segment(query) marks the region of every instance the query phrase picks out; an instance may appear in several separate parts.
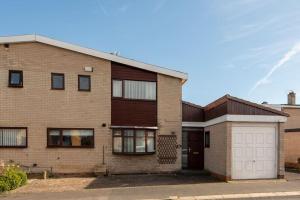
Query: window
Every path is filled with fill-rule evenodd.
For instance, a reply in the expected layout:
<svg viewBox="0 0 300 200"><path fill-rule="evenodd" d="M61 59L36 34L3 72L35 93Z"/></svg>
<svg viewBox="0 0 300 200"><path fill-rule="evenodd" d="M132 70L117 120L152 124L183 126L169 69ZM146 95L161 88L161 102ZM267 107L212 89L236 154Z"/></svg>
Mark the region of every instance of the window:
<svg viewBox="0 0 300 200"><path fill-rule="evenodd" d="M60 90L64 90L65 85L64 87L65 82L64 79L64 74L58 73L51 73L51 89Z"/></svg>
<svg viewBox="0 0 300 200"><path fill-rule="evenodd" d="M113 132L113 152L117 154L151 154L155 153L155 131L151 130L135 129L114 129Z"/></svg>
<svg viewBox="0 0 300 200"><path fill-rule="evenodd" d="M211 132L207 131L205 133L205 148L210 148L210 133Z"/></svg>
<svg viewBox="0 0 300 200"><path fill-rule="evenodd" d="M23 72L19 70L9 70L9 87L23 87Z"/></svg>
<svg viewBox="0 0 300 200"><path fill-rule="evenodd" d="M57 128L49 128L48 131L48 135L47 146L50 147L76 147L89 148L93 148L94 146L94 130L92 129L77 129Z"/></svg>
<svg viewBox="0 0 300 200"><path fill-rule="evenodd" d="M152 100L156 100L156 82L137 81L133 81L125 80L124 83L124 98L131 99L137 99Z"/></svg>
<svg viewBox="0 0 300 200"><path fill-rule="evenodd" d="M122 80L113 80L113 87L112 85L113 89L113 97L122 97L122 89L123 85L122 84Z"/></svg>
<svg viewBox="0 0 300 200"><path fill-rule="evenodd" d="M124 81L120 80L113 80L113 92L112 90L113 97L122 97L127 99L144 100L156 100L156 82L145 81L141 81L125 80Z"/></svg>
<svg viewBox="0 0 300 200"><path fill-rule="evenodd" d="M27 128L0 128L0 147L23 147L23 148L27 147Z"/></svg>
<svg viewBox="0 0 300 200"><path fill-rule="evenodd" d="M78 75L78 90L81 91L91 91L91 77L88 75Z"/></svg>

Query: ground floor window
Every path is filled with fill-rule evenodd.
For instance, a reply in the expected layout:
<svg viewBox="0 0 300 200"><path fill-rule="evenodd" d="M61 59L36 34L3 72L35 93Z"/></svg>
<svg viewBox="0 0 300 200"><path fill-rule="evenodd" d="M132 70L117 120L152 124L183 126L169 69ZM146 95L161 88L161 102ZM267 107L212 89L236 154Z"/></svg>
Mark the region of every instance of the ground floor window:
<svg viewBox="0 0 300 200"><path fill-rule="evenodd" d="M79 129L59 128L48 128L47 146L50 147L76 147L89 148L93 148L94 146L94 129Z"/></svg>
<svg viewBox="0 0 300 200"><path fill-rule="evenodd" d="M27 147L27 128L12 128L8 127L10 128L0 128L0 147Z"/></svg>
<svg viewBox="0 0 300 200"><path fill-rule="evenodd" d="M155 153L155 131L153 130L141 129L113 129L113 152L119 154L150 154Z"/></svg>

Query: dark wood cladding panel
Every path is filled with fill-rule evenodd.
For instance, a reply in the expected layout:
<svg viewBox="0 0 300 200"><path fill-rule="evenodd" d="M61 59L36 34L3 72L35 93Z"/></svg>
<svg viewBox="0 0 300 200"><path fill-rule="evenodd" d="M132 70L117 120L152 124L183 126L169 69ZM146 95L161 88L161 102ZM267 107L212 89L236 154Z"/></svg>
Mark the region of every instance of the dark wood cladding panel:
<svg viewBox="0 0 300 200"><path fill-rule="evenodd" d="M112 114L111 112L112 120L112 125L117 126L157 126L157 102L155 101L140 101L128 100L116 99L112 99Z"/></svg>
<svg viewBox="0 0 300 200"><path fill-rule="evenodd" d="M152 81L157 81L157 73L152 72L135 68L125 65L113 62L111 63L112 69L112 79L133 80Z"/></svg>
<svg viewBox="0 0 300 200"><path fill-rule="evenodd" d="M232 100L228 100L228 114L241 115L275 115L273 112L249 105L236 101Z"/></svg>
<svg viewBox="0 0 300 200"><path fill-rule="evenodd" d="M112 98L111 113L111 121L112 125L117 126L157 126L157 101L132 100L119 98ZM111 68L112 72L111 73L112 79L127 80L153 81L157 81L157 73L135 68L125 65L119 63L111 62Z"/></svg>
<svg viewBox="0 0 300 200"><path fill-rule="evenodd" d="M204 110L202 108L193 106L185 103L183 101L182 106L182 121L189 122L203 122L204 120Z"/></svg>
<svg viewBox="0 0 300 200"><path fill-rule="evenodd" d="M205 110L205 121L207 121L224 115L228 114L228 103L226 102L223 103L211 109L207 110Z"/></svg>

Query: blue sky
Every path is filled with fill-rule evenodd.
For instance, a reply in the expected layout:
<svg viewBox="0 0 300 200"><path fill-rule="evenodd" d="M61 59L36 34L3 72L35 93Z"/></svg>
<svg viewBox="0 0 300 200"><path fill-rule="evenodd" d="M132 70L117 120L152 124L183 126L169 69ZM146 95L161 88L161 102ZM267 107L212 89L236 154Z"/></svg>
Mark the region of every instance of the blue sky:
<svg viewBox="0 0 300 200"><path fill-rule="evenodd" d="M122 56L182 71L189 74L189 79L183 88L183 99L202 105L206 104L227 93L242 98L257 102L267 101L271 103L286 103L286 95L289 90L293 90L300 95L300 1L296 0L226 0L93 0L53 0L49 1L31 0L1 0L0 25L0 35L14 35L35 33L72 43L108 52L119 51Z"/></svg>

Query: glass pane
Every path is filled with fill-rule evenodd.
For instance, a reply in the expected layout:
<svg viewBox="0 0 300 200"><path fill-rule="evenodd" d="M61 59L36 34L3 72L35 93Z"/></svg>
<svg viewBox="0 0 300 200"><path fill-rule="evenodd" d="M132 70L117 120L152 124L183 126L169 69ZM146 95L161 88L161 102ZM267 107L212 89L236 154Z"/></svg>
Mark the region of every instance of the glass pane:
<svg viewBox="0 0 300 200"><path fill-rule="evenodd" d="M113 130L114 137L115 136L121 136L121 130Z"/></svg>
<svg viewBox="0 0 300 200"><path fill-rule="evenodd" d="M154 141L154 137L148 137L147 140L147 152L155 152L155 147L154 146L155 142Z"/></svg>
<svg viewBox="0 0 300 200"><path fill-rule="evenodd" d="M63 130L63 146L93 146L93 131L91 130Z"/></svg>
<svg viewBox="0 0 300 200"><path fill-rule="evenodd" d="M80 76L79 79L79 88L82 90L90 90L90 77L86 76Z"/></svg>
<svg viewBox="0 0 300 200"><path fill-rule="evenodd" d="M183 168L187 168L188 166L188 132L184 131L182 133L182 166Z"/></svg>
<svg viewBox="0 0 300 200"><path fill-rule="evenodd" d="M145 141L145 131L143 130L137 130L136 133L136 152L145 152L145 146L146 148Z"/></svg>
<svg viewBox="0 0 300 200"><path fill-rule="evenodd" d="M122 137L114 137L114 147L113 151L116 152L122 152Z"/></svg>
<svg viewBox="0 0 300 200"><path fill-rule="evenodd" d="M122 81L118 80L113 80L113 97L122 97Z"/></svg>
<svg viewBox="0 0 300 200"><path fill-rule="evenodd" d="M14 85L18 85L21 84L21 74L17 72L12 72L11 75L10 80L10 84Z"/></svg>
<svg viewBox="0 0 300 200"><path fill-rule="evenodd" d="M1 133L0 136L2 136L0 141L0 145L3 146L26 146L26 129L1 129L0 132Z"/></svg>
<svg viewBox="0 0 300 200"><path fill-rule="evenodd" d="M124 130L124 136L134 136L134 131L132 130Z"/></svg>
<svg viewBox="0 0 300 200"><path fill-rule="evenodd" d="M156 100L156 82L138 81L131 81L127 80L125 81L124 82L124 86L125 90L124 93L125 98L132 99L141 99L152 100Z"/></svg>
<svg viewBox="0 0 300 200"><path fill-rule="evenodd" d="M64 76L62 75L57 75L53 74L52 77L52 87L56 89L62 89L64 88L64 84L63 79L64 81Z"/></svg>
<svg viewBox="0 0 300 200"><path fill-rule="evenodd" d="M48 140L49 145L57 146L60 145L60 131L58 130L50 130L49 135L49 142Z"/></svg>
<svg viewBox="0 0 300 200"><path fill-rule="evenodd" d="M124 145L123 149L124 147L124 152L134 152L134 131L132 130L124 130Z"/></svg>

